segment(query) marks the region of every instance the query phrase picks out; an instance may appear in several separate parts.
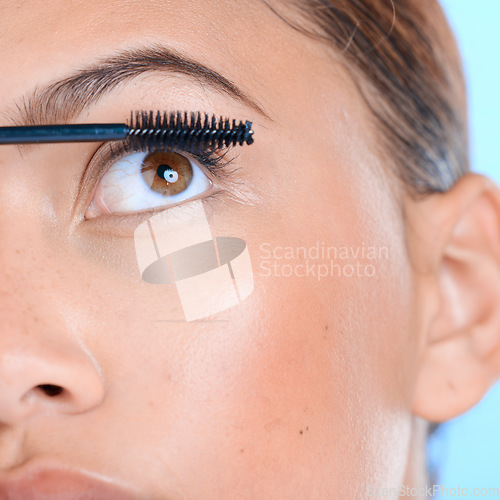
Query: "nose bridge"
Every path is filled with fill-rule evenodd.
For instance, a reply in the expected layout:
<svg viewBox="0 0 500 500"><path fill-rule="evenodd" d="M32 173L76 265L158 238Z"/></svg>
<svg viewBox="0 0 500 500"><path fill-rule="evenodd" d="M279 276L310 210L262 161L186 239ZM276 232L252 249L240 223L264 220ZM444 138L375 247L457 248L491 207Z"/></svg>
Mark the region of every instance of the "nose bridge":
<svg viewBox="0 0 500 500"><path fill-rule="evenodd" d="M45 288L50 282L50 273L54 263L53 254L54 250L50 243L50 238L43 234L42 224L30 213L21 214L17 211L7 209L0 217L0 307L4 308L6 304L18 301L25 302L25 296L29 296L31 291L37 288ZM0 210L4 205L0 203Z"/></svg>
<svg viewBox="0 0 500 500"><path fill-rule="evenodd" d="M0 331L7 327L3 323L34 322L34 327L38 323L43 323L43 318L48 314L53 316L52 320L57 319L57 304L55 300L59 288L60 280L70 262L64 255L64 242L58 238L58 233L50 228L44 217L37 216L31 209L22 214L15 210L8 209L0 216ZM0 209L4 207L0 199ZM50 300L52 304L46 304Z"/></svg>

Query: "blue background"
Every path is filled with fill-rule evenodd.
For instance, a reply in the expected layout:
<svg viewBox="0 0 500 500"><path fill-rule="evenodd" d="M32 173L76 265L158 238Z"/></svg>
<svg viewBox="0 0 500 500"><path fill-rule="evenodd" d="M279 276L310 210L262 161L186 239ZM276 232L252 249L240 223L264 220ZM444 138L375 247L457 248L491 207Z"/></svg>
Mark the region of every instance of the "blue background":
<svg viewBox="0 0 500 500"><path fill-rule="evenodd" d="M497 152L500 112L500 0L440 0L458 39L464 61L469 95L469 115L472 167L474 171L486 174L500 184L500 161L497 156ZM429 453L432 463L437 464L438 475L436 483L449 488L457 487L468 488L471 495L473 488L500 487L500 384L497 384L473 410L445 424L429 442Z"/></svg>

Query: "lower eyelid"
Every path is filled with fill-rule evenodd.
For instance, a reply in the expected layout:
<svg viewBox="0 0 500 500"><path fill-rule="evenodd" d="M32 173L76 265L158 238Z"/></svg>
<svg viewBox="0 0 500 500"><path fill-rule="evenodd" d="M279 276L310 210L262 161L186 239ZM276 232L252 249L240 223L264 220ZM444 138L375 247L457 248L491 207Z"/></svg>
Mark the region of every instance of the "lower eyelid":
<svg viewBox="0 0 500 500"><path fill-rule="evenodd" d="M225 191L214 186L210 190L190 199L178 203L141 212L134 212L126 214L111 214L89 219L84 219L83 223L87 229L100 233L108 234L113 237L119 237L128 238L133 237L134 231L140 224L154 215L178 206L187 205L192 201L200 200L204 203L210 203L215 200L225 193Z"/></svg>

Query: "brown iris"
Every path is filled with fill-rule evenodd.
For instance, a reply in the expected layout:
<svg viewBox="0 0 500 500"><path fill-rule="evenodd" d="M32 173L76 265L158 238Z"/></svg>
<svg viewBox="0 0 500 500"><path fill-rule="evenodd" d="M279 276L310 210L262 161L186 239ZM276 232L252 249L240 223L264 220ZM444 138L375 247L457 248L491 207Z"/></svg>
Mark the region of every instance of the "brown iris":
<svg viewBox="0 0 500 500"><path fill-rule="evenodd" d="M188 187L192 180L193 176L193 170L190 162L186 157L174 152L154 152L148 154L143 160L141 168L141 175L148 186L154 191L162 195L171 196L181 193Z"/></svg>

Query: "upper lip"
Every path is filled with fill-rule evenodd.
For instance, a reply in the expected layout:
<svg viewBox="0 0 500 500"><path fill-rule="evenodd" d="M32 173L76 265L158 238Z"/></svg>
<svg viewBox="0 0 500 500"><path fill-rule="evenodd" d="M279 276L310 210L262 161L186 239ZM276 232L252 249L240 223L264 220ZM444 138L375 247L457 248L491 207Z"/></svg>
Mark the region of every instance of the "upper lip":
<svg viewBox="0 0 500 500"><path fill-rule="evenodd" d="M140 499L131 490L123 487L111 480L97 477L91 473L78 470L67 467L41 466L34 467L24 467L18 471L8 476L4 479L0 478L0 500L136 500Z"/></svg>

